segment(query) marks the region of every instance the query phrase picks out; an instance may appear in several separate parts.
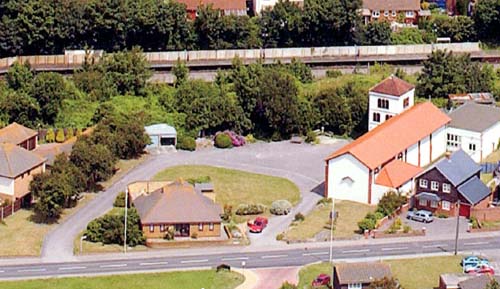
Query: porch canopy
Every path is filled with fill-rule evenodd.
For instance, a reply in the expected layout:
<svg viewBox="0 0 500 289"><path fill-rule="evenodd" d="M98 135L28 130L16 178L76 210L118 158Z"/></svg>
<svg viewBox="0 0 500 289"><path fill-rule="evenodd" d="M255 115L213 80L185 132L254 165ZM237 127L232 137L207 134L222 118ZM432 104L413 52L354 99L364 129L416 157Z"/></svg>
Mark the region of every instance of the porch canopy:
<svg viewBox="0 0 500 289"><path fill-rule="evenodd" d="M424 192L417 195L416 196L417 199L421 199L430 201L434 201L439 202L441 200L440 197L433 193L425 192Z"/></svg>

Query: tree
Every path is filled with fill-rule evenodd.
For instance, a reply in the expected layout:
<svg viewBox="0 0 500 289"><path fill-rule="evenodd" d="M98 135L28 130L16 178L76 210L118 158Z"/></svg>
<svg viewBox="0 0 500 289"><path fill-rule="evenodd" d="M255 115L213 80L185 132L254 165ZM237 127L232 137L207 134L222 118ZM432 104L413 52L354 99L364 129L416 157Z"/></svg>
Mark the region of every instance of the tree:
<svg viewBox="0 0 500 289"><path fill-rule="evenodd" d="M90 222L87 227L85 234L90 242L101 242L105 244L124 244L124 211L122 211L118 214L107 214ZM139 245L144 244L145 238L140 227L140 219L136 209L134 208L129 208L127 214L127 245L133 247Z"/></svg>
<svg viewBox="0 0 500 289"><path fill-rule="evenodd" d="M392 31L389 22L371 22L363 28L363 32L364 31L363 35L362 44L365 45L387 45L391 44L391 35Z"/></svg>
<svg viewBox="0 0 500 289"><path fill-rule="evenodd" d="M33 83L31 93L32 97L37 100L40 107L40 117L42 122L50 125L54 124L55 119L62 105L62 101L66 98L65 83L64 79L60 74L52 72L42 72L35 77Z"/></svg>
<svg viewBox="0 0 500 289"><path fill-rule="evenodd" d="M182 84L188 79L189 75L189 70L184 62L179 59L178 58L176 65L174 66L172 70L172 74L175 76L174 87L178 87Z"/></svg>
<svg viewBox="0 0 500 289"><path fill-rule="evenodd" d="M78 197L80 193L84 192L86 188L86 178L83 174L78 167L77 167L70 161L68 155L61 153L56 156L53 164L50 171L52 175L60 176L62 181L67 181L71 185L73 189L71 194L65 196L65 207L71 206Z"/></svg>
<svg viewBox="0 0 500 289"><path fill-rule="evenodd" d="M341 88L326 88L319 91L313 101L315 109L320 117L318 125L324 126L326 130L330 130L339 135L346 135L350 134L353 128L353 122L351 117L350 104L344 96ZM357 104L352 102L353 106Z"/></svg>
<svg viewBox="0 0 500 289"><path fill-rule="evenodd" d="M57 143L61 143L65 141L64 129L58 129L56 135L55 139Z"/></svg>
<svg viewBox="0 0 500 289"><path fill-rule="evenodd" d="M29 62L25 62L24 64L21 64L16 61L9 69L6 74L5 77L8 87L14 90L22 90L28 92L31 88L32 82L34 77Z"/></svg>
<svg viewBox="0 0 500 289"><path fill-rule="evenodd" d="M413 28L404 28L400 30L391 34L391 43L395 45L412 44L422 44L426 43L426 40L424 34L428 32L425 32L425 31Z"/></svg>
<svg viewBox="0 0 500 289"><path fill-rule="evenodd" d="M65 197L66 196L71 194L72 190L71 186L67 182L59 180L48 173L43 173L41 174L35 175L30 185L30 190L33 194L38 199L34 206L35 217L38 222L49 223L58 219L64 207Z"/></svg>
<svg viewBox="0 0 500 289"><path fill-rule="evenodd" d="M35 99L31 97L26 93L22 91L8 91L4 99L1 100L0 104L0 108L8 117L8 123L17 122L27 127L36 128L39 123L40 108L38 103Z"/></svg>
<svg viewBox="0 0 500 289"><path fill-rule="evenodd" d="M53 129L51 128L49 128L46 133L45 137L45 141L48 143L51 143L55 141L55 133Z"/></svg>
<svg viewBox="0 0 500 289"><path fill-rule="evenodd" d="M434 17L433 19L429 24L429 30L430 28L434 29L438 37L450 37L453 42L468 42L476 40L476 29L474 25L474 20L467 16L459 16L451 17L442 15L444 16Z"/></svg>
<svg viewBox="0 0 500 289"><path fill-rule="evenodd" d="M473 15L473 19L475 24L476 30L480 39L495 42L500 38L500 33L498 29L500 26L500 3L496 0L484 0L482 1L478 1L475 6Z"/></svg>
<svg viewBox="0 0 500 289"><path fill-rule="evenodd" d="M383 195L383 196L379 201L378 205L377 206L377 212L379 212L386 216L390 215L394 213L396 209L405 204L407 201L406 197L394 191L390 191Z"/></svg>
<svg viewBox="0 0 500 289"><path fill-rule="evenodd" d="M302 9L295 3L285 0L287 1L278 1L273 8L262 11L260 19L261 34L263 38L263 43L265 47L289 47L300 46L303 41L301 35L301 27L303 26Z"/></svg>
<svg viewBox="0 0 500 289"><path fill-rule="evenodd" d="M382 279L376 280L371 283L369 287L369 289L402 289L397 280L392 277L391 278L387 277L383 277Z"/></svg>

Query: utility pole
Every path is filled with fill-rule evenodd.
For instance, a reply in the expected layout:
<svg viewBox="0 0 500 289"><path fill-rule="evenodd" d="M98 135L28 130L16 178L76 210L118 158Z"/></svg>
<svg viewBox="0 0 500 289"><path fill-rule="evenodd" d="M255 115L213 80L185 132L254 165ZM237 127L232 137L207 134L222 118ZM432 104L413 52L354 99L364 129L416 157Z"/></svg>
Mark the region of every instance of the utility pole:
<svg viewBox="0 0 500 289"><path fill-rule="evenodd" d="M125 202L124 227L124 253L128 252L127 251L127 223L128 215L127 217L128 203L128 187L125 192Z"/></svg>
<svg viewBox="0 0 500 289"><path fill-rule="evenodd" d="M458 251L458 247L459 229L460 211L460 198L457 203L457 211L456 228L455 245L454 255L457 255Z"/></svg>
<svg viewBox="0 0 500 289"><path fill-rule="evenodd" d="M332 270L333 273L333 235L335 216L336 216L334 203L334 199L335 198L331 197L332 204L331 213L331 219L330 238L330 244L329 259ZM331 288L333 288L333 278L331 278Z"/></svg>

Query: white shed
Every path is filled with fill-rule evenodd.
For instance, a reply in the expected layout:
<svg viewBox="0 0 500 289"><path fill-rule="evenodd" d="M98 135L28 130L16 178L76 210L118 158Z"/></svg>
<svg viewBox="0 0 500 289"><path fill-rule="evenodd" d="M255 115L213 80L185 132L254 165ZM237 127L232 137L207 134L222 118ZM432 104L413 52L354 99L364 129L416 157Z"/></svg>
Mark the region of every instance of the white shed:
<svg viewBox="0 0 500 289"><path fill-rule="evenodd" d="M167 124L161 123L163 124L156 124L145 127L146 132L149 136L151 140L151 144L147 146L148 149L165 147L168 146L175 146L177 142L177 133L175 128Z"/></svg>

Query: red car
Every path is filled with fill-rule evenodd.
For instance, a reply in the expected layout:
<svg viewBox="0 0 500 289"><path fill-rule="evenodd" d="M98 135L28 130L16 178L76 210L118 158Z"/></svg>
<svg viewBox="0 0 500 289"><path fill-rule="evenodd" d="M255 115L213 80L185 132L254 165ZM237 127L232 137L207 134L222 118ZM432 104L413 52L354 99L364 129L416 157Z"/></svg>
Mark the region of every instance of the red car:
<svg viewBox="0 0 500 289"><path fill-rule="evenodd" d="M325 274L319 274L312 282L312 287L329 286L330 286L331 278L329 275Z"/></svg>
<svg viewBox="0 0 500 289"><path fill-rule="evenodd" d="M475 266L466 267L464 271L465 273L470 274L489 274L493 275L495 274L494 270L490 265L486 264L479 264Z"/></svg>
<svg viewBox="0 0 500 289"><path fill-rule="evenodd" d="M250 220L247 224L250 232L255 233L260 233L264 230L268 223L268 219L264 217L257 217L255 220L251 221Z"/></svg>

